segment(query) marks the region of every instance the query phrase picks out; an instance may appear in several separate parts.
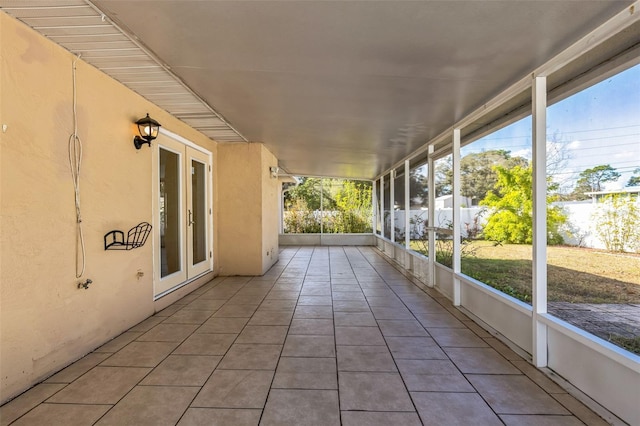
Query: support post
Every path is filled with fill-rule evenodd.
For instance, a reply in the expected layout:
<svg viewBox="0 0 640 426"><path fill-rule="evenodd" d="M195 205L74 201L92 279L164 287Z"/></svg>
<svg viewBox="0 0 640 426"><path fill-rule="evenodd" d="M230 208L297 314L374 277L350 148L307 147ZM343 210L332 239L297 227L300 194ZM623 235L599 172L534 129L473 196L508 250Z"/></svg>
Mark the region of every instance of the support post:
<svg viewBox="0 0 640 426"><path fill-rule="evenodd" d="M547 341L547 326L540 320L540 316L547 313L547 266L546 262L547 252L546 196L547 190L546 161L546 121L547 99L546 77L534 77L532 87L532 108L533 174L532 178L533 202L533 272L532 276L533 340L533 362L536 367L546 367L548 362Z"/></svg>
<svg viewBox="0 0 640 426"><path fill-rule="evenodd" d="M404 179L405 196L404 198L405 202L405 215L404 219L405 235L405 248L410 251L410 209L411 205L410 200L410 161L405 159L404 170L405 180Z"/></svg>
<svg viewBox="0 0 640 426"><path fill-rule="evenodd" d="M372 230L374 234L377 234L378 206L378 199L376 191L377 187L377 181L373 179L372 184Z"/></svg>
<svg viewBox="0 0 640 426"><path fill-rule="evenodd" d="M454 306L460 306L461 302L460 280L459 276L461 269L461 222L460 218L461 210L461 199L460 195L461 181L460 162L461 158L460 149L460 143L461 133L459 128L454 128L453 133L453 186L452 190L453 194L453 236L452 266L453 272L453 302Z"/></svg>
<svg viewBox="0 0 640 426"><path fill-rule="evenodd" d="M428 285L433 288L436 284L435 269L435 233L433 229L435 221L435 175L433 155L434 149L433 145L430 145L428 149L428 206L427 217L428 217L426 226L429 226L428 237L428 258L430 279Z"/></svg>
<svg viewBox="0 0 640 426"><path fill-rule="evenodd" d="M390 201L389 199L390 207L389 205L390 213L389 219L390 221L390 235L389 239L390 239L392 243L395 242L395 182L396 176L395 169L391 170L389 175L390 183Z"/></svg>
<svg viewBox="0 0 640 426"><path fill-rule="evenodd" d="M380 177L380 192L379 190L380 196L380 217L381 235L384 239L385 235L385 228L384 207L384 175Z"/></svg>

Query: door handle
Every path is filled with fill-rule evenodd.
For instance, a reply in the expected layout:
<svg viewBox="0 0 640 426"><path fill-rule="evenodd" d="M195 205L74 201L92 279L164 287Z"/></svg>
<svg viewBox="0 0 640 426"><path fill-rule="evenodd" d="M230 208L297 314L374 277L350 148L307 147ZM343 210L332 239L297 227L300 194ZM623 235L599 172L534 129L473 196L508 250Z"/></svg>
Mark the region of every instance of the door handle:
<svg viewBox="0 0 640 426"><path fill-rule="evenodd" d="M195 221L192 220L193 215L191 210L189 208L188 213L189 216L188 221L188 226L195 224Z"/></svg>

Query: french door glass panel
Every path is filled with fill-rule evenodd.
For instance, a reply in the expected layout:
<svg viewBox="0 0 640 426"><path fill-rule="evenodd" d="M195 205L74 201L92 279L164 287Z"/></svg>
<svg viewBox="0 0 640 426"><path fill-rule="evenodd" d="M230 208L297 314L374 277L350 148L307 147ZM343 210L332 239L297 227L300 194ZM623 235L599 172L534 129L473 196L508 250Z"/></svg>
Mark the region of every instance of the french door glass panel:
<svg viewBox="0 0 640 426"><path fill-rule="evenodd" d="M209 216L208 199L207 195L208 191L207 179L208 173L208 156L187 146L187 150L189 161L189 170L190 174L187 187L188 223L187 233L189 250L187 254L189 267L188 276L192 277L209 269L208 255L209 251L208 246L208 230Z"/></svg>
<svg viewBox="0 0 640 426"><path fill-rule="evenodd" d="M181 270L181 249L181 231L180 218L181 202L180 155L170 151L160 148L160 203L159 207L160 213L160 251L161 277L165 277Z"/></svg>

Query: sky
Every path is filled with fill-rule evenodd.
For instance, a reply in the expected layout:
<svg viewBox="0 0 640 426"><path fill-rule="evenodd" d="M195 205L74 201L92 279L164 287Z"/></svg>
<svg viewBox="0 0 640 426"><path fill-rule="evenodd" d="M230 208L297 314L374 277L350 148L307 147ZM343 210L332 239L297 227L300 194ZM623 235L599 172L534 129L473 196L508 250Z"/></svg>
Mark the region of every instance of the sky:
<svg viewBox="0 0 640 426"><path fill-rule="evenodd" d="M580 172L596 166L609 164L623 175L615 182L610 182L605 185L605 189L618 189L625 186L636 168L640 168L640 65L636 65L547 108L547 141L551 144L557 144L567 158L564 167L551 173L556 181L568 187L573 185ZM531 115L462 148L462 155L492 149L505 149L511 151L512 156L521 156L531 159Z"/></svg>

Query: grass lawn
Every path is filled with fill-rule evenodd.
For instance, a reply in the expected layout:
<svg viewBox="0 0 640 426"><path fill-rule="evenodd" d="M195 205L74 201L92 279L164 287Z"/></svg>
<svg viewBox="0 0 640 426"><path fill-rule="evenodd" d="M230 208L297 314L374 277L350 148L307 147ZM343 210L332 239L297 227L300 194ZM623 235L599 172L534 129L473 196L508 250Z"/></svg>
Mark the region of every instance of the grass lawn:
<svg viewBox="0 0 640 426"><path fill-rule="evenodd" d="M549 246L547 255L548 259L548 300L578 303L640 304L640 254L612 253L592 249L563 246ZM462 258L461 268L463 273L498 289L519 299L530 303L531 297L532 263L531 259L532 247L527 245L514 245L508 244L495 246L489 241L473 241L467 249L473 251L476 255L468 255Z"/></svg>

